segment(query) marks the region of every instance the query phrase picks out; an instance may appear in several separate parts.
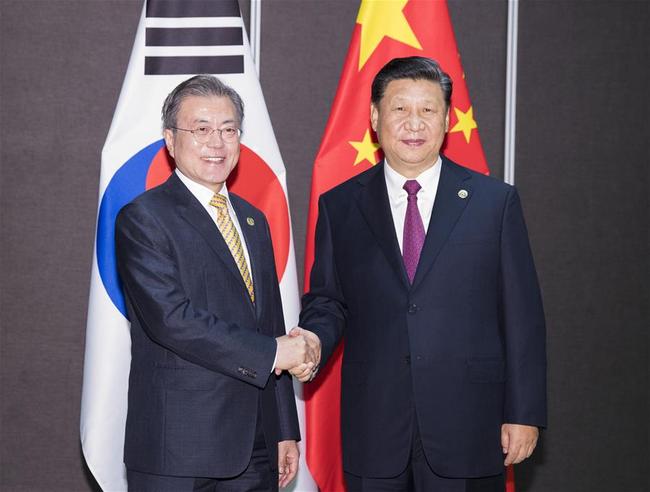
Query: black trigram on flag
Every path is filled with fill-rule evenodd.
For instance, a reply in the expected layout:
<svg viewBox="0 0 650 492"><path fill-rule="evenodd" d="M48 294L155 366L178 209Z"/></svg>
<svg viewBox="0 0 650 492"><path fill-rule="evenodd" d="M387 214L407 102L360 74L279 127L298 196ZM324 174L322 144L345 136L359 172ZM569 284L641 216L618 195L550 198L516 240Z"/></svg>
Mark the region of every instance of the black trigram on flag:
<svg viewBox="0 0 650 492"><path fill-rule="evenodd" d="M243 54L244 36L239 6L236 0L147 0L145 41L146 53L144 67L145 75L190 75L199 73L220 74L231 74L244 73L244 58Z"/></svg>

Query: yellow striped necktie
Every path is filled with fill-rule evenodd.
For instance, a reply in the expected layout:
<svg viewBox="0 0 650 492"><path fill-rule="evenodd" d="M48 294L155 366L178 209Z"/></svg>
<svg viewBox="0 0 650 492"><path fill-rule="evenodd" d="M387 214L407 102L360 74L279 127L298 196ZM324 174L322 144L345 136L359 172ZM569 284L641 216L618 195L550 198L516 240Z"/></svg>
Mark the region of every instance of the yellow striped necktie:
<svg viewBox="0 0 650 492"><path fill-rule="evenodd" d="M250 274L239 235L230 216L228 211L226 197L220 194L215 193L209 204L217 209L217 225L236 263L249 294L251 301L255 300L252 278Z"/></svg>

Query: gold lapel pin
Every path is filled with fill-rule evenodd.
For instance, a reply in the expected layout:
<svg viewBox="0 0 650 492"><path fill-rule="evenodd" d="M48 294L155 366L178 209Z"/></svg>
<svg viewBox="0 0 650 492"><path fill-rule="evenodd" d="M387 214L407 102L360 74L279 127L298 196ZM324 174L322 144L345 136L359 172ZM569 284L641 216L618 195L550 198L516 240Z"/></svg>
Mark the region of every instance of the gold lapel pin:
<svg viewBox="0 0 650 492"><path fill-rule="evenodd" d="M255 222L253 218L251 217L247 217L246 221L249 226L254 226Z"/></svg>
<svg viewBox="0 0 650 492"><path fill-rule="evenodd" d="M464 199L468 197L468 191L464 189L462 189L457 192L459 198Z"/></svg>

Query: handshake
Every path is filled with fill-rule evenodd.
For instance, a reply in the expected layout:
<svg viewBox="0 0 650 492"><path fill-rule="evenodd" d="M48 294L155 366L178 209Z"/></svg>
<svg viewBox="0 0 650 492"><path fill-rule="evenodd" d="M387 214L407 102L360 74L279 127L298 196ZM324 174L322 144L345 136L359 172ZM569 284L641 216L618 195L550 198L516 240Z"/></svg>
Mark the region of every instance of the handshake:
<svg viewBox="0 0 650 492"><path fill-rule="evenodd" d="M295 327L286 335L276 338L277 344L277 354L275 371L276 375L280 375L283 370L287 370L302 383L312 381L318 371L321 357L321 345L319 337L314 333L299 327Z"/></svg>

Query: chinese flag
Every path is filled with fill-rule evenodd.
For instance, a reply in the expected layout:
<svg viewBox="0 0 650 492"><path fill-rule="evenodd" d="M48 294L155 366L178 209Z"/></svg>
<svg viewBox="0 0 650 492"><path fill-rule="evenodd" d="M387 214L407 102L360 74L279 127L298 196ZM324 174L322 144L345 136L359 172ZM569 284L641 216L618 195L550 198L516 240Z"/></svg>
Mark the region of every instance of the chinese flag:
<svg viewBox="0 0 650 492"><path fill-rule="evenodd" d="M369 122L371 83L377 72L393 57L422 56L436 59L453 80L453 91L450 113L450 129L442 151L449 158L474 170L487 174L488 170L481 144L447 7L446 0L362 0L337 92L314 165L305 256L305 290L309 289L309 277L314 255L314 234L318 211L318 197L331 188L378 163L382 155ZM304 387L307 428L307 462L313 477L322 492L340 492L345 490L341 460L340 417L340 369L343 344L341 344L317 379ZM507 491L514 492L513 473L509 473Z"/></svg>

